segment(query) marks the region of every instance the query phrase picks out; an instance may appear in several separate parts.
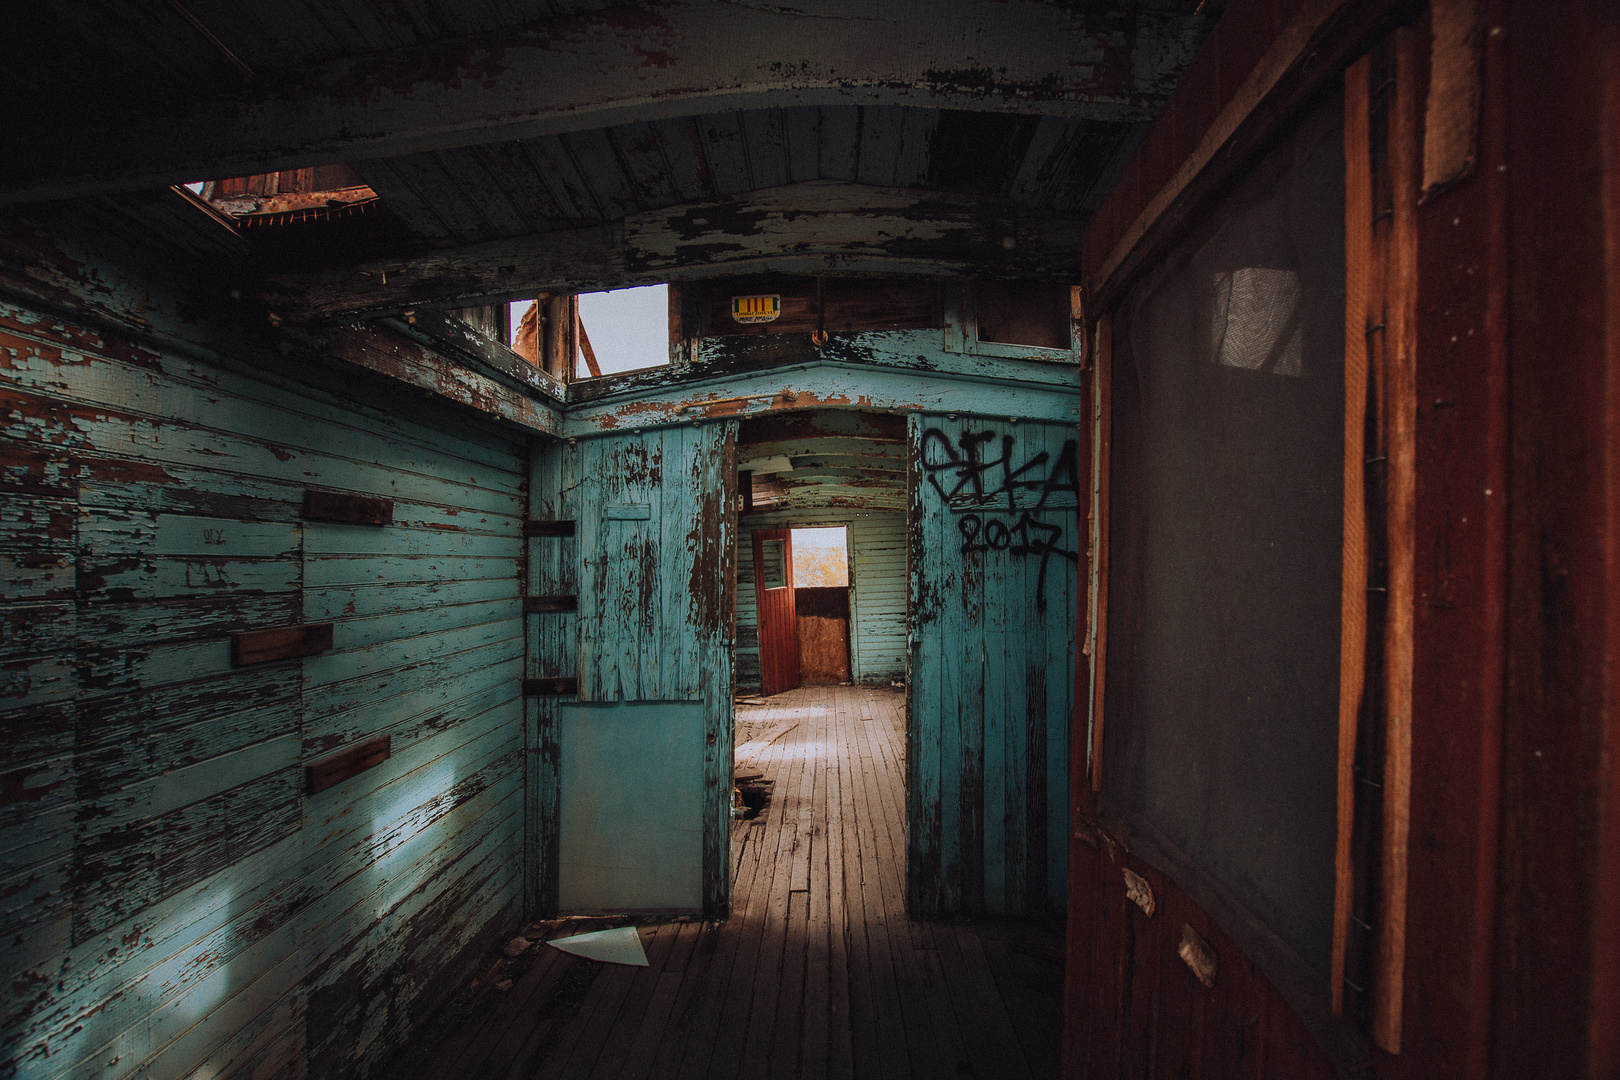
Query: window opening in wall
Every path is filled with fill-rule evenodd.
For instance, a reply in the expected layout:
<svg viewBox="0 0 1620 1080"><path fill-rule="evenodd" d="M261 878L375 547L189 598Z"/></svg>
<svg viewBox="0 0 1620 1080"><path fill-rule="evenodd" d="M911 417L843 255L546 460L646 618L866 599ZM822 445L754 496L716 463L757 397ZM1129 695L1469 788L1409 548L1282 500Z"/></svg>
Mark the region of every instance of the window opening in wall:
<svg viewBox="0 0 1620 1080"><path fill-rule="evenodd" d="M631 371L669 364L669 286L661 285L578 294L578 330L574 377L585 378Z"/></svg>
<svg viewBox="0 0 1620 1080"><path fill-rule="evenodd" d="M979 341L1057 350L1071 349L1071 300L1069 286L1044 282L987 280L979 283L977 289L977 336Z"/></svg>
<svg viewBox="0 0 1620 1080"><path fill-rule="evenodd" d="M507 345L516 353L537 366L541 366L541 341L539 332L542 313L540 301L535 298L509 302L507 306Z"/></svg>
<svg viewBox="0 0 1620 1080"><path fill-rule="evenodd" d="M760 571L764 588L768 590L787 587L786 564L784 557L784 541L775 539L762 541L762 561Z"/></svg>
<svg viewBox="0 0 1620 1080"><path fill-rule="evenodd" d="M794 580L798 588L848 587L849 582L846 526L793 529Z"/></svg>

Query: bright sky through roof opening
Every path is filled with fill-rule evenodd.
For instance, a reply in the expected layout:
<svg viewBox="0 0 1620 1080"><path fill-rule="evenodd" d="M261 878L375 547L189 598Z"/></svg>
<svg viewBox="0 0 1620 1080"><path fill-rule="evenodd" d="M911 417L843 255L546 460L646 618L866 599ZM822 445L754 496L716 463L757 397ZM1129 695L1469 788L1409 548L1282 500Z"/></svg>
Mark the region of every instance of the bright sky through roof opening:
<svg viewBox="0 0 1620 1080"><path fill-rule="evenodd" d="M603 292L585 293L578 296L580 320L586 331L603 375L667 364L669 358L668 285L656 285ZM582 358L579 362L579 375L589 375Z"/></svg>

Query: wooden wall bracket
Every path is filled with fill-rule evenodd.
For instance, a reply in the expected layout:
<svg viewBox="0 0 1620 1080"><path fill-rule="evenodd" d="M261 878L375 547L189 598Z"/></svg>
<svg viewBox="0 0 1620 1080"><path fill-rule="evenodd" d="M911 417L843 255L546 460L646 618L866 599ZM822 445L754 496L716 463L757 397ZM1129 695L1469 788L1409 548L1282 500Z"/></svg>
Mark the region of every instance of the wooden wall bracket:
<svg viewBox="0 0 1620 1080"><path fill-rule="evenodd" d="M394 503L391 499L345 494L307 489L305 493L303 516L306 520L339 523L385 526L393 523Z"/></svg>
<svg viewBox="0 0 1620 1080"><path fill-rule="evenodd" d="M528 537L573 537L575 533L575 522L571 520L528 520L523 523L523 536Z"/></svg>
<svg viewBox="0 0 1620 1080"><path fill-rule="evenodd" d="M574 677L547 677L545 678L527 678L523 680L523 692L525 696L573 696L578 694L578 679Z"/></svg>
<svg viewBox="0 0 1620 1080"><path fill-rule="evenodd" d="M309 794L315 794L380 764L391 756L391 735L384 735L353 747L306 767L307 790Z"/></svg>
<svg viewBox="0 0 1620 1080"><path fill-rule="evenodd" d="M231 635L233 666L242 666L315 655L332 649L334 640L333 623L325 622L296 626L240 632Z"/></svg>
<svg viewBox="0 0 1620 1080"><path fill-rule="evenodd" d="M524 597L524 610L526 614L560 612L573 612L578 610L578 597L574 595L540 595Z"/></svg>

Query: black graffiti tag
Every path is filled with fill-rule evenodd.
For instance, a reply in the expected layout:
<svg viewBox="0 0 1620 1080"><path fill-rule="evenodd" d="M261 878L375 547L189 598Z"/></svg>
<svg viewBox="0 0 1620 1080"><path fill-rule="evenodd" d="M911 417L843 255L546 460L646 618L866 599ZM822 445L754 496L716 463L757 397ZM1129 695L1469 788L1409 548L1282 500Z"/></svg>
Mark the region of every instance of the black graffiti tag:
<svg viewBox="0 0 1620 1080"><path fill-rule="evenodd" d="M1078 551L1062 546L1064 527L1032 516L1046 508L1054 493L1071 493L1077 507L1080 490L1077 441L1066 440L1055 463L1045 449L1020 464L1015 464L1016 439L1011 435L1000 435L999 456L995 456L997 435L992 432L971 433L965 430L954 443L941 429L926 429L921 438L921 466L936 494L960 508L965 504L975 509L957 519L965 553L1001 551L1040 559L1036 593L1037 610L1045 611L1045 585L1048 563L1054 554L1079 565ZM998 504L1005 498L1005 521Z"/></svg>

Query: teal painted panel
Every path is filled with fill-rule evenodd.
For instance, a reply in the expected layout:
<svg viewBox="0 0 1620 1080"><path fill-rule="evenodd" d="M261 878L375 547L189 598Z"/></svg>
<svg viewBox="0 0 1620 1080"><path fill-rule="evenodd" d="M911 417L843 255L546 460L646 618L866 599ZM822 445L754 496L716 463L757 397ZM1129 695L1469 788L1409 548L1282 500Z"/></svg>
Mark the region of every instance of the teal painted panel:
<svg viewBox="0 0 1620 1080"><path fill-rule="evenodd" d="M621 702L613 704L563 704L559 715L560 775L560 904L564 913L653 909L699 910L703 901L704 779L702 765L706 726L702 702Z"/></svg>
<svg viewBox="0 0 1620 1080"><path fill-rule="evenodd" d="M1078 560L1083 548L1078 510L1077 429L1066 425L924 416L912 418L912 617L910 715L908 889L917 911L1029 914L1060 909L1065 899L1067 770L1073 687Z"/></svg>
<svg viewBox="0 0 1620 1080"><path fill-rule="evenodd" d="M528 539L531 595L571 594L579 597L577 613L538 613L527 618L528 670L534 676L577 676L580 702L685 701L700 705L706 726L699 771L704 810L701 907L713 914L723 913L727 900L732 680L732 598L735 588L735 424L680 425L546 446L532 456L531 511L536 519L575 521L573 537L536 537ZM542 911L555 911L563 888L556 823L568 794L561 781L561 711L555 700L539 699L532 704L536 862L529 885Z"/></svg>

